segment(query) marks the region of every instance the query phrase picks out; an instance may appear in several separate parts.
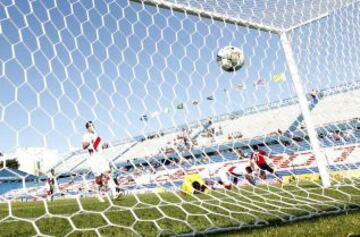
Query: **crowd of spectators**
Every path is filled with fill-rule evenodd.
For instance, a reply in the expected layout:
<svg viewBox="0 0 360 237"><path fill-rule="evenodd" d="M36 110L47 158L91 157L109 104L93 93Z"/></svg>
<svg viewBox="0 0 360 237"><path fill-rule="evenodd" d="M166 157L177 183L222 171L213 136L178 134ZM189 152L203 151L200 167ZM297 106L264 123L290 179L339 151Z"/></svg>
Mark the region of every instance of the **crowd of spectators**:
<svg viewBox="0 0 360 237"><path fill-rule="evenodd" d="M217 136L223 136L229 141L239 140L245 138L241 131L235 131L225 134L221 125L215 125L212 120L212 118L208 118L208 120L203 124L189 128L182 128L180 132L163 146L159 148L159 153L151 156L164 157L174 154L178 157L181 157L183 151L187 151L191 153L192 150L198 148L203 144L199 144L198 139L208 139L205 144L213 144ZM140 170L139 174L146 172L155 172L159 170L190 166L198 164L205 164L212 161L208 154L196 157L178 158L146 159L150 161L141 165L133 163L133 164L125 166L129 170ZM286 132L279 129L269 134L264 135L263 137L278 136L278 144L285 147L294 146L303 142L308 143L308 138L305 133L295 135L297 131L306 132L306 127L304 123L300 123L297 130L293 132ZM324 132L319 132L318 137L323 141L326 139L335 142L350 141L354 136L354 130L360 130L360 118L355 118L350 121L343 122L351 124L355 129L329 129ZM314 90L308 96L314 101L318 100L322 95L318 91ZM245 158L246 156L241 149L232 150L241 158ZM145 139L154 139L165 135L163 132L158 134L150 135Z"/></svg>
<svg viewBox="0 0 360 237"><path fill-rule="evenodd" d="M232 157L235 154L238 159L245 159L249 157L250 146L247 146L245 154L243 147L230 148L223 150L219 150L208 153L204 153L195 155L191 153L185 157L180 153L175 151L180 148L189 150L194 148L194 135L196 134L193 129L189 129L183 128L174 140L170 141L168 149L164 147L157 156L147 157L148 158L130 160L118 167L116 176L118 177L120 185L125 184L137 183L139 178L145 174L155 174L160 171L179 168L190 168L196 165L208 164L214 162L218 162L219 160L215 161L213 157L217 157L224 161L226 160L227 153L232 153ZM355 118L349 122L351 122L353 127L349 129L330 130L319 134L319 138L323 141L326 139L336 142L342 142L347 141L355 136L354 132L360 131L360 118ZM273 145L284 148L289 151L299 151L304 144L309 142L307 136L290 136L288 139L283 141L279 138L278 143L267 145L272 149ZM234 132L232 135L232 139L238 139L242 137L243 134ZM284 132L279 129L273 133L278 135L284 137ZM208 127L199 133L199 137L205 132L213 131ZM215 128L214 135L220 130L219 127ZM359 127L355 125L359 123Z"/></svg>
<svg viewBox="0 0 360 237"><path fill-rule="evenodd" d="M354 139L354 134L355 130L351 129L349 130L336 130L322 133L318 134L318 137L321 139L328 139L331 141L335 142L346 141L350 141L353 137Z"/></svg>
<svg viewBox="0 0 360 237"><path fill-rule="evenodd" d="M229 133L228 136L228 140L240 139L243 138L243 134L239 131L234 131L236 132Z"/></svg>

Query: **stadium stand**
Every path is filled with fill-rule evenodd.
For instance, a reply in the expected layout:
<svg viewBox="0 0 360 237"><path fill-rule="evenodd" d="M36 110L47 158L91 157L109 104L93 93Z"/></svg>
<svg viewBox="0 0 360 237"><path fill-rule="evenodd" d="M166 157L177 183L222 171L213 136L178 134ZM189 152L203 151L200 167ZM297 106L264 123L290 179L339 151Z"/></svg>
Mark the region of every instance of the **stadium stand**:
<svg viewBox="0 0 360 237"><path fill-rule="evenodd" d="M248 146L248 139L252 137L252 143L258 143L265 142L262 138L266 137L267 144L274 143L271 148L273 153L281 153L288 149L281 144L273 141L292 141L286 136L279 134L279 131L286 131L293 127L295 123L299 126L299 110L298 105L294 103L294 99L289 99L260 107L258 106L256 110L250 108L246 111L242 111L213 119L212 123L205 119L200 127L199 124L193 124L191 128L174 129L167 133L161 132L157 135L146 136L141 139L136 139L112 145L109 149L105 150L105 155L118 165L130 160L134 163L138 163L142 159L146 160L153 156L157 159L164 159L164 157L191 156L197 155L203 152L207 153L212 151L211 147L213 146L217 149L219 145L223 147L222 150L227 150L232 147L242 147L246 153L251 151L245 148ZM329 131L337 131L333 128L340 128L344 124L343 129L349 128L344 125L349 126L349 120L356 118L356 113L360 108L359 99L354 95L360 92L359 89L349 91L342 91L335 93L334 90L328 90L322 98L312 105L312 112L315 124L320 134ZM54 167L59 173L83 171L87 169L87 164L86 162L87 154L80 151L71 154L61 163ZM194 151L189 153L180 138L188 136L190 141L195 144L191 147ZM297 130L292 128L292 136L304 137L304 129L298 128ZM310 147L307 141L301 143L297 143L297 150L305 150ZM325 112L330 112L338 114L337 121L332 121L334 117L328 116L319 116ZM327 146L338 143L331 141L327 135L321 142ZM213 156L213 160L226 160L223 155ZM229 137L230 133L241 134L239 137ZM221 133L218 132L220 127ZM281 123L281 127L277 126ZM356 127L355 123L352 127Z"/></svg>

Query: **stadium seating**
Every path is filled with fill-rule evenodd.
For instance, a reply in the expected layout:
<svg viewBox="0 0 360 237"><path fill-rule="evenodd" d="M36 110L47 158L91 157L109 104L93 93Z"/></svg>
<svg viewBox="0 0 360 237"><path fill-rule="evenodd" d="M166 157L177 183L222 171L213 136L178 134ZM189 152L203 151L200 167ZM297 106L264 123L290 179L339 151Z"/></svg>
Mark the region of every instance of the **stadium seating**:
<svg viewBox="0 0 360 237"><path fill-rule="evenodd" d="M210 125L197 126L190 135L191 138L196 139L197 146L194 148L209 147L215 144L224 144L235 141L245 141L258 138L276 136L278 130L285 131L294 124L294 121L299 118L300 112L299 105L290 100L286 100L290 103L280 103L281 106L274 108L270 106L258 112L255 109L236 117L222 117L222 119L214 118L214 122ZM355 90L330 94L321 98L318 103L311 112L315 126L319 128L326 126L332 126L339 127L341 123L349 124L350 120L357 117L360 110L360 99L357 95L360 93L359 89ZM129 160L159 156L166 154L163 148L171 147L175 150L178 148L174 146L174 140L182 133L180 129L179 130L173 129L172 132L139 141L131 141L113 146L109 149L105 151L105 155L109 157L116 163L124 162ZM63 162L55 167L59 173L67 171L86 170L87 166L86 162L87 152L76 152ZM203 136L203 132L212 127L216 131L221 126L223 134L211 137ZM280 153L284 152L284 147L280 145L274 145L271 150L276 153ZM239 139L229 139L228 135L234 132L240 132L243 136ZM321 143L328 146L335 142L325 138ZM303 143L301 149L309 149L309 144ZM213 157L212 160L224 160L223 157ZM324 114L336 114L336 116L320 116Z"/></svg>

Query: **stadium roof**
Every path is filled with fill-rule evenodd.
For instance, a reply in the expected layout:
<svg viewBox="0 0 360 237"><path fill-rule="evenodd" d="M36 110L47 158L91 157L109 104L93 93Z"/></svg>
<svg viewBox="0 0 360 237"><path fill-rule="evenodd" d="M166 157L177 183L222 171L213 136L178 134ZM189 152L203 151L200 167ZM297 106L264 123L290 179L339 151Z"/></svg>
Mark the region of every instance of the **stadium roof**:
<svg viewBox="0 0 360 237"><path fill-rule="evenodd" d="M19 170L8 168L4 169L1 169L0 172L0 181L20 181L24 178L27 180L32 180L36 178L36 176L35 176Z"/></svg>
<svg viewBox="0 0 360 237"><path fill-rule="evenodd" d="M285 31L300 26L329 15L337 10L359 2L359 0L272 0L268 1L250 0L170 0L142 0L142 2L171 8L179 10L185 10L190 13L200 14L214 18L224 19L252 27L262 29L268 31Z"/></svg>

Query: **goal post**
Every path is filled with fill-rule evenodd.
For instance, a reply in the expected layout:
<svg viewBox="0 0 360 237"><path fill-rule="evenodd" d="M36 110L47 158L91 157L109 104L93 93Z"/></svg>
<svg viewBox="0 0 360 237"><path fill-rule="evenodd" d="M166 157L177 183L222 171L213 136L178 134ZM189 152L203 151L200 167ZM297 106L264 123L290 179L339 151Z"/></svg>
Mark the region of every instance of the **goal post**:
<svg viewBox="0 0 360 237"><path fill-rule="evenodd" d="M304 89L303 90L301 79L299 73L290 43L287 36L287 33L284 32L280 34L280 38L291 75L295 90L299 100L299 106L300 104L302 114L304 118L304 121L307 127L307 131L309 135L309 140L316 158L317 164L321 178L321 181L324 188L328 188L331 185L329 173L327 169L327 164L325 154L321 151L318 139L317 133L313 124L310 113L309 106Z"/></svg>

